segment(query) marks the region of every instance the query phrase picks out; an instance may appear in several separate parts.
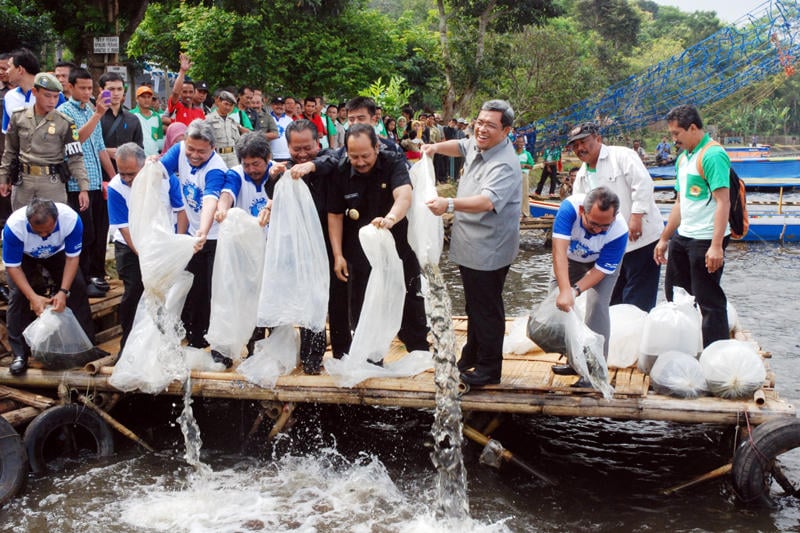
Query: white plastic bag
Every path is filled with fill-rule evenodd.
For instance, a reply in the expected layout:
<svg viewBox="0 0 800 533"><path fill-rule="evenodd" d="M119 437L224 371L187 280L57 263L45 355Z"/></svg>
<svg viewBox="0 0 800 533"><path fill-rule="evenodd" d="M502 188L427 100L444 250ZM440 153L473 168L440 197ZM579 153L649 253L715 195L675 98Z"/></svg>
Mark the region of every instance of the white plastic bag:
<svg viewBox="0 0 800 533"><path fill-rule="evenodd" d="M527 328L527 336L546 353L556 353L565 354L567 350L565 338L565 332L566 314L558 309L555 303L558 293L557 287L534 309L528 321Z"/></svg>
<svg viewBox="0 0 800 533"><path fill-rule="evenodd" d="M678 351L692 355L698 354L702 349L702 318L699 310L695 305L693 297L680 287L675 287L673 302L663 302L651 310L645 321L639 351L639 368L646 372L652 357L668 351Z"/></svg>
<svg viewBox="0 0 800 533"><path fill-rule="evenodd" d="M738 313L733 305L730 300L727 300L726 310L727 312L729 331L734 332L739 326Z"/></svg>
<svg viewBox="0 0 800 533"><path fill-rule="evenodd" d="M42 363L46 369L58 370L83 366L86 363L95 359L95 354L92 343L75 317L71 309L67 307L61 312L55 312L52 307L48 306L41 315L27 326L23 332L23 336L31 350L34 359Z"/></svg>
<svg viewBox="0 0 800 533"><path fill-rule="evenodd" d="M642 333L647 313L634 305L626 304L620 304L609 307L610 323L610 330L608 368L626 368L637 364Z"/></svg>
<svg viewBox="0 0 800 533"><path fill-rule="evenodd" d="M185 360L184 349L181 345L184 332L180 318L181 310L193 282L193 274L182 270L167 293L164 301L146 290L138 305L132 329L124 348L109 380L110 385L124 391L130 391L138 389L146 393L157 394L163 391L174 381L184 381L188 375L188 367ZM210 354L206 356L211 360Z"/></svg>
<svg viewBox="0 0 800 533"><path fill-rule="evenodd" d="M695 356L673 350L659 355L652 367L650 375L656 393L686 398L695 398L703 394L707 391L706 379L701 365Z"/></svg>
<svg viewBox="0 0 800 533"><path fill-rule="evenodd" d="M143 284L146 290L163 299L177 277L185 268L194 253L194 245L198 240L188 235L176 235L169 214L162 201L162 181L166 174L163 166L159 163L147 162L134 181L132 187L129 205L129 227L134 245L138 253Z"/></svg>
<svg viewBox="0 0 800 533"><path fill-rule="evenodd" d="M324 361L324 366L338 386L351 387L370 377L397 377L414 375L432 366L431 354L427 351L416 351L391 364L381 367L371 364L367 360L382 361L401 325L406 291L402 263L397 253L393 236L389 231L369 224L360 229L359 236L362 248L372 268L365 292L364 302L349 353L340 360L328 359Z"/></svg>
<svg viewBox="0 0 800 533"><path fill-rule="evenodd" d="M444 234L443 223L441 217L434 215L426 205L426 202L437 197L435 174L432 159L424 153L422 158L413 165L409 172L413 190L413 196L411 205L407 213L408 223L408 242L415 253L422 269L429 264L438 265L443 246Z"/></svg>
<svg viewBox="0 0 800 533"><path fill-rule="evenodd" d="M566 314L565 329L568 361L570 366L582 377L588 380L594 388L602 393L605 399L613 398L614 388L610 385L607 364L603 355L604 337L592 331L581 319L575 311L571 310Z"/></svg>
<svg viewBox="0 0 800 533"><path fill-rule="evenodd" d="M763 386L766 375L766 371L762 358L751 343L731 339L715 341L704 349L700 357L700 363L703 369L708 387L712 394L726 398L748 398L757 390Z"/></svg>
<svg viewBox="0 0 800 533"><path fill-rule="evenodd" d="M300 337L295 327L284 325L273 328L268 338L256 341L253 355L244 360L237 368L237 372L250 382L265 388L274 388L279 376L289 373L297 366L299 358L300 342Z"/></svg>
<svg viewBox="0 0 800 533"><path fill-rule="evenodd" d="M509 333L504 337L503 344L503 353L510 353L522 355L530 352L536 349L536 345L527 337L527 323L530 317L519 317L514 319L509 329Z"/></svg>
<svg viewBox="0 0 800 533"><path fill-rule="evenodd" d="M324 330L328 304L329 286L329 264L318 213L308 188L303 180L291 178L287 172L277 183L275 187L270 224L269 236L266 247L262 285L258 310L258 325L269 327L284 325L301 326L318 332Z"/></svg>
<svg viewBox="0 0 800 533"><path fill-rule="evenodd" d="M205 337L212 349L231 359L239 359L243 348L251 337L256 324L266 243L263 238L263 231L256 218L239 208L231 208L220 226L213 270L211 305L209 328Z"/></svg>

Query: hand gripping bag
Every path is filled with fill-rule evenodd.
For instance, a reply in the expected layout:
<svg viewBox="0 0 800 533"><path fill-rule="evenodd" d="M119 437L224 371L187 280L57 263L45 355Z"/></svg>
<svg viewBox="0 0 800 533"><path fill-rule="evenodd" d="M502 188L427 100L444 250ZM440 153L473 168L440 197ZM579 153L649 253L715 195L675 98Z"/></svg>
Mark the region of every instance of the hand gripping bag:
<svg viewBox="0 0 800 533"><path fill-rule="evenodd" d="M413 188L412 203L407 213L408 223L408 242L415 253L422 269L427 265L438 265L443 246L444 231L441 217L434 215L427 206L426 202L438 196L435 185L435 174L432 159L424 154L421 159L413 165L409 172Z"/></svg>
<svg viewBox="0 0 800 533"><path fill-rule="evenodd" d="M371 266L371 270L365 293L364 301L349 353L340 360L326 358L324 365L339 386L351 387L370 377L397 377L414 375L433 366L429 351L412 352L395 362L379 367L367 361L382 361L401 325L406 292L402 262L397 253L394 239L390 231L368 224L360 229L359 236L362 247Z"/></svg>
<svg viewBox="0 0 800 533"><path fill-rule="evenodd" d="M588 380L596 390L600 391L605 399L613 398L614 389L609 382L609 375L606 361L603 355L604 337L594 332L583 322L574 309L566 313L565 331L568 361L571 367L577 371L580 376Z"/></svg>
<svg viewBox="0 0 800 533"><path fill-rule="evenodd" d="M251 337L256 324L266 243L263 237L263 231L256 218L238 207L229 210L225 219L220 225L213 270L210 320L208 332L205 337L210 344L211 348L232 359L239 359L243 348Z"/></svg>
<svg viewBox="0 0 800 533"><path fill-rule="evenodd" d="M168 178L162 163L148 161L133 182L129 204L129 227L134 246L138 250L143 286L162 301L167 293L194 254L194 245L198 240L188 235L176 235L171 220L170 213L162 201L163 180Z"/></svg>
<svg viewBox="0 0 800 533"><path fill-rule="evenodd" d="M65 308L62 312L55 312L49 305L42 314L23 330L23 335L30 348L34 359L42 363L45 368L55 370L79 367L95 358L93 345L69 307Z"/></svg>
<svg viewBox="0 0 800 533"><path fill-rule="evenodd" d="M324 330L327 311L329 290L329 264L318 213L308 188L303 180L293 179L286 172L275 186L269 235L266 247L261 291L258 310L258 325L269 327L284 325L301 326L318 332Z"/></svg>

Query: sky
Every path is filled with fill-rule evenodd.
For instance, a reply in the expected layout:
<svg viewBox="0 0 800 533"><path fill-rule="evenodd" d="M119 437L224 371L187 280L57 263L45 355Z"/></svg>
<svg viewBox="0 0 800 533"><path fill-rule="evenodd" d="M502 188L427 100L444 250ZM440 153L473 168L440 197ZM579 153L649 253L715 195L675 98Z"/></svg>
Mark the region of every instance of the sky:
<svg viewBox="0 0 800 533"><path fill-rule="evenodd" d="M764 5L770 0L655 0L657 4L674 6L685 12L702 11L715 11L719 19L725 22L732 23L747 13L754 10L763 11Z"/></svg>

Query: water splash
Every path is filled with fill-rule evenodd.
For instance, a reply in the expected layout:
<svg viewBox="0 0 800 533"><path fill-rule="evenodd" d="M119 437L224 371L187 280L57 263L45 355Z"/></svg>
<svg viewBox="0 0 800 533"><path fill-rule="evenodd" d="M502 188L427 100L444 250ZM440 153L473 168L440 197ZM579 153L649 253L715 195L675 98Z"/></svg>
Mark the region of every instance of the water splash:
<svg viewBox="0 0 800 533"><path fill-rule="evenodd" d="M193 414L191 391L191 377L189 376L184 383L184 408L177 420L179 424L184 437L185 445L185 452L184 457L188 464L194 468L196 473L202 476L211 472L211 468L202 462L200 456L202 445L202 440L199 427Z"/></svg>
<svg viewBox="0 0 800 533"><path fill-rule="evenodd" d="M438 265L430 263L423 268L429 285L426 304L434 341L434 351L436 395L436 404L432 434L434 441L434 450L430 457L438 472L437 483L438 506L437 514L450 519L463 520L469 517L469 505L466 489L466 472L463 461L462 449L463 441L461 409L458 390L459 378L455 352L456 346L450 299L447 288Z"/></svg>

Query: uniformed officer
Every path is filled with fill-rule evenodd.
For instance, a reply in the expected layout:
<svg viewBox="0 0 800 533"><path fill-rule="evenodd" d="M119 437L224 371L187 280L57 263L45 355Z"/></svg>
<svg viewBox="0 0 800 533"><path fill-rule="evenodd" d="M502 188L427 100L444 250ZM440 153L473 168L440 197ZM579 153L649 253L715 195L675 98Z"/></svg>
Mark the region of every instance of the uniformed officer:
<svg viewBox="0 0 800 533"><path fill-rule="evenodd" d="M236 99L233 94L227 91L221 91L215 99L216 109L207 115L206 122L213 128L216 145L215 149L220 155L228 168L233 168L239 164L235 151L236 142L241 136L238 122L233 117L231 113L234 109L236 103Z"/></svg>
<svg viewBox="0 0 800 533"><path fill-rule="evenodd" d="M350 318L353 325L357 323L362 307L371 268L358 238L360 227L371 223L392 232L399 257L403 264L404 278L407 289L401 327L397 335L409 351L429 349L424 301L421 295L420 267L416 257L408 242L408 222L405 216L412 200L412 188L405 158L393 151L379 148L379 140L371 124L354 123L349 127L345 140L347 156L341 160L336 174L329 184L327 205L329 234L333 258L333 269L337 278L349 284L350 300Z"/></svg>
<svg viewBox="0 0 800 533"><path fill-rule="evenodd" d="M7 196L13 184L12 197L12 208L16 210L27 205L33 197L50 199L64 204L67 200L65 182L71 174L77 179L81 192L81 203L88 203L88 178L84 165L81 144L78 140L78 131L72 119L55 110L63 85L50 73L40 73L35 76L33 90L36 100L33 106L17 110L12 114L6 139L6 147L0 167L0 195Z"/></svg>

